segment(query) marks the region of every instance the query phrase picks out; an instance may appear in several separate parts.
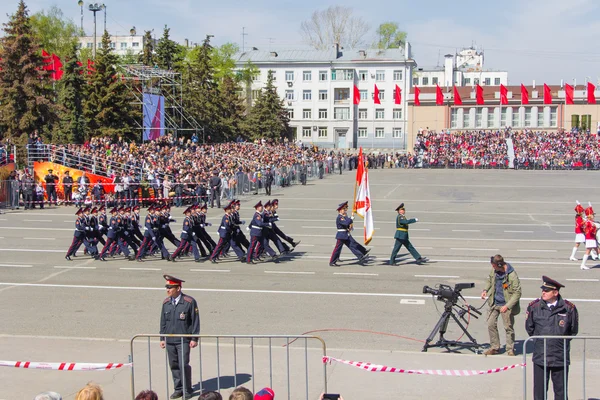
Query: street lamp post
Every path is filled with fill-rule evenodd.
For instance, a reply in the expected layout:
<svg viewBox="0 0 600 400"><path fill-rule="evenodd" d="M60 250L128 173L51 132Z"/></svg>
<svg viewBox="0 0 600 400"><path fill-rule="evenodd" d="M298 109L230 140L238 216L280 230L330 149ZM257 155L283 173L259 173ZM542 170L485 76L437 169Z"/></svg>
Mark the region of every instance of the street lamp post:
<svg viewBox="0 0 600 400"><path fill-rule="evenodd" d="M83 19L84 15L83 11L84 1L82 0L78 0L78 5L80 6L81 12L81 16L80 31L80 35L84 36L83 23Z"/></svg>
<svg viewBox="0 0 600 400"><path fill-rule="evenodd" d="M97 40L96 31L96 12L102 10L102 6L97 3L93 3L88 6L88 8L92 13L93 11L94 19L94 37L93 54L94 60L96 57Z"/></svg>

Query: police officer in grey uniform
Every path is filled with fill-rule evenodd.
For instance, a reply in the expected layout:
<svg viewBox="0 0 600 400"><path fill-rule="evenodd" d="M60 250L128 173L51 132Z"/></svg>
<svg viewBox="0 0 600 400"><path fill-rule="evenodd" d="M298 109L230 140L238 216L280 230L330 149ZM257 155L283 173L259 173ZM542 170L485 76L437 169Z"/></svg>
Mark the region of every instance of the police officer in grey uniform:
<svg viewBox="0 0 600 400"><path fill-rule="evenodd" d="M168 297L163 301L160 324L160 334L185 334L198 335L200 331L200 320L198 307L195 299L181 292L181 285L184 281L169 275L164 275ZM160 348L166 348L174 382L174 392L169 398L174 399L182 398L189 399L193 397L191 366L189 365L191 349L197 347L199 341L194 337L170 337L160 337ZM182 369L185 375L182 376Z"/></svg>
<svg viewBox="0 0 600 400"><path fill-rule="evenodd" d="M578 312L574 304L562 298L558 290L565 286L547 276L543 276L542 293L541 297L531 302L527 308L526 329L529 336L555 335L566 336L575 336L578 332ZM533 360L534 388L534 400L545 400L550 376L552 379L555 399L567 399L568 390L567 385L570 360L570 340L556 339L546 339L546 345L543 339L536 339L534 345Z"/></svg>

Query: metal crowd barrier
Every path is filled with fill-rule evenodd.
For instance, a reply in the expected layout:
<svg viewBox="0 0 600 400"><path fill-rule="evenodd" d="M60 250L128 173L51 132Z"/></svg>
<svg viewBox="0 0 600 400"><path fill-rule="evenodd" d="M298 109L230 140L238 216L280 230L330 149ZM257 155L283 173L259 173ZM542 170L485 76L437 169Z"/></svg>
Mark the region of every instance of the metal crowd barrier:
<svg viewBox="0 0 600 400"><path fill-rule="evenodd" d="M327 364L321 361L326 355L326 344L320 337L291 335L198 335L198 348L191 349L190 362L192 369L192 387L198 382L198 391L232 389L240 385L247 386L253 393L265 386L272 387L277 394L277 399L297 400L303 398L307 400L314 399L320 392L327 392ZM131 399L135 399L136 383L143 381L148 382L142 388L158 391L165 388L166 398L170 397L169 388L172 381L166 348L164 352L164 368L155 368L156 364L161 362L162 356L153 354L152 347L159 347L158 343L150 340L163 337L180 338L182 347L188 343L183 339L191 335L140 334L133 337L130 342L131 382ZM147 355L146 362L134 355L134 342L139 339L144 339ZM164 388L156 384L156 377L165 379ZM182 372L183 388L187 386ZM316 347L309 347L309 342L316 343ZM194 353L199 354L195 361ZM142 376L147 374L147 381ZM305 391L302 396L300 390Z"/></svg>
<svg viewBox="0 0 600 400"><path fill-rule="evenodd" d="M544 344L544 358L546 358L549 339L557 339L563 341L563 363L565 383L566 388L564 399L567 400L569 390L577 385L566 384L569 372L573 375L573 368L581 365L581 375L581 392L571 396L573 398L577 398L588 399L587 394L588 389L586 375L587 340L600 340L600 336L555 336L549 335L547 336L533 336L526 339L523 344L523 363L526 365L523 368L523 400L528 399L528 389L527 384L528 374L528 366L532 366L533 363L527 363L528 354L527 353L527 347L530 342L532 347L536 340L543 340ZM571 341L583 342L581 352L581 361L573 362L573 357L570 357L571 361L570 366L566 364L567 346ZM544 381L544 385L545 393L544 400L548 400L548 382ZM596 394L600 393L600 386L595 389ZM544 377L547 371L547 367L544 363ZM573 354L573 348L570 348L570 353ZM598 383L597 380L592 380L592 382ZM533 371L533 367L529 369ZM594 377L596 373L594 369ZM557 398L555 400L563 400Z"/></svg>
<svg viewBox="0 0 600 400"><path fill-rule="evenodd" d="M20 187L19 181L15 180L5 180L0 182L0 210L10 209L14 209L19 207L19 203Z"/></svg>

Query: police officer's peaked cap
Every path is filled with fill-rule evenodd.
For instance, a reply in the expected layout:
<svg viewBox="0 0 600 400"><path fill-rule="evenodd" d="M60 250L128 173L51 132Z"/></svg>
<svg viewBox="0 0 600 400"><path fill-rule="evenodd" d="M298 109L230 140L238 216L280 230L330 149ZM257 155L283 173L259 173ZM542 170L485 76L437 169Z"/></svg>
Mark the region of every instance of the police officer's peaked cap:
<svg viewBox="0 0 600 400"><path fill-rule="evenodd" d="M98 208L95 207L91 209L91 213L97 213L98 212Z"/></svg>
<svg viewBox="0 0 600 400"><path fill-rule="evenodd" d="M254 208L262 207L263 206L262 201L259 201L259 202L255 204Z"/></svg>
<svg viewBox="0 0 600 400"><path fill-rule="evenodd" d="M272 205L271 201L267 201L264 205L264 207L270 207Z"/></svg>
<svg viewBox="0 0 600 400"><path fill-rule="evenodd" d="M123 211L127 212L131 212L131 207L127 207L123 209L125 210Z"/></svg>
<svg viewBox="0 0 600 400"><path fill-rule="evenodd" d="M546 276L542 276L543 284L540 289L560 290L560 288L565 287L564 285Z"/></svg>
<svg viewBox="0 0 600 400"><path fill-rule="evenodd" d="M348 206L348 201L346 201L338 205L337 211L339 211Z"/></svg>
<svg viewBox="0 0 600 400"><path fill-rule="evenodd" d="M236 202L235 200L232 200L228 205L229 208L233 208L235 206Z"/></svg>
<svg viewBox="0 0 600 400"><path fill-rule="evenodd" d="M53 172L53 169L48 169L48 172Z"/></svg>
<svg viewBox="0 0 600 400"><path fill-rule="evenodd" d="M63 173L68 174L71 172L68 170L67 170Z"/></svg>
<svg viewBox="0 0 600 400"><path fill-rule="evenodd" d="M88 206L84 208L83 210L84 214L86 212L90 212L91 208L92 207Z"/></svg>
<svg viewBox="0 0 600 400"><path fill-rule="evenodd" d="M208 206L207 207L207 203L202 204L199 208L202 210L202 209L207 210ZM196 208L198 208L197 206Z"/></svg>
<svg viewBox="0 0 600 400"><path fill-rule="evenodd" d="M181 283L185 282L185 281L178 278L174 277L170 275L165 274L163 276L166 281L166 284L169 285L174 285L181 286Z"/></svg>
<svg viewBox="0 0 600 400"><path fill-rule="evenodd" d="M118 212L118 208L117 207L113 207L115 208L111 209L110 213L113 214L111 213L116 213Z"/></svg>
<svg viewBox="0 0 600 400"><path fill-rule="evenodd" d="M278 204L278 199L273 199L271 202L272 205L274 205Z"/></svg>
<svg viewBox="0 0 600 400"><path fill-rule="evenodd" d="M405 207L404 208L404 203L402 203L394 210L397 211L401 209L404 209Z"/></svg>
<svg viewBox="0 0 600 400"><path fill-rule="evenodd" d="M183 214L186 214L191 212L193 206L191 206L187 208L183 211Z"/></svg>
<svg viewBox="0 0 600 400"><path fill-rule="evenodd" d="M83 212L83 208L80 207L76 212L75 215L78 215L82 213Z"/></svg>
<svg viewBox="0 0 600 400"><path fill-rule="evenodd" d="M226 211L230 209L231 209L231 204L228 204L222 208L224 209L222 210Z"/></svg>
<svg viewBox="0 0 600 400"><path fill-rule="evenodd" d="M119 207L121 208L118 208L117 212L121 213L124 212L125 208L123 207Z"/></svg>
<svg viewBox="0 0 600 400"><path fill-rule="evenodd" d="M147 210L148 212L152 212L154 210L154 206L152 205L150 205Z"/></svg>
<svg viewBox="0 0 600 400"><path fill-rule="evenodd" d="M106 209L104 205L101 205L98 209L99 212L101 212L105 210Z"/></svg>
<svg viewBox="0 0 600 400"><path fill-rule="evenodd" d="M136 205L131 209L136 210L140 210L140 206L138 205Z"/></svg>
<svg viewBox="0 0 600 400"><path fill-rule="evenodd" d="M236 205L240 205L241 203L242 202L238 199L236 200L234 200Z"/></svg>

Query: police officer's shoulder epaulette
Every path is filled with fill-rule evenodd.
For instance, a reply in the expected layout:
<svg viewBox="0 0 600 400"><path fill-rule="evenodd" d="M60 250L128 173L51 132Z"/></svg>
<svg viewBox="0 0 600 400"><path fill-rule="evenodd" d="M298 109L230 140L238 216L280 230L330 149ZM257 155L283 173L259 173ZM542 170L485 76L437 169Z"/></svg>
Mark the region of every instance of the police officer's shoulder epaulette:
<svg viewBox="0 0 600 400"><path fill-rule="evenodd" d="M188 296L184 296L183 299L185 301L191 303L193 303L194 299L193 298Z"/></svg>
<svg viewBox="0 0 600 400"><path fill-rule="evenodd" d="M171 297L167 297L163 302L163 304L166 304L170 302L171 301Z"/></svg>
<svg viewBox="0 0 600 400"><path fill-rule="evenodd" d="M533 306L540 302L540 298L538 298L534 300L529 303L529 307Z"/></svg>
<svg viewBox="0 0 600 400"><path fill-rule="evenodd" d="M567 300L564 300L565 305L572 309L575 309L576 308L575 304Z"/></svg>

